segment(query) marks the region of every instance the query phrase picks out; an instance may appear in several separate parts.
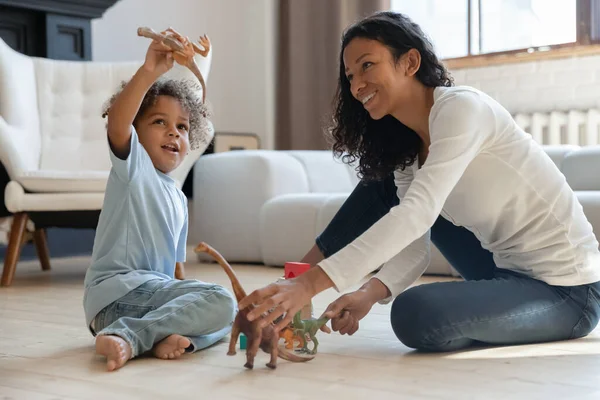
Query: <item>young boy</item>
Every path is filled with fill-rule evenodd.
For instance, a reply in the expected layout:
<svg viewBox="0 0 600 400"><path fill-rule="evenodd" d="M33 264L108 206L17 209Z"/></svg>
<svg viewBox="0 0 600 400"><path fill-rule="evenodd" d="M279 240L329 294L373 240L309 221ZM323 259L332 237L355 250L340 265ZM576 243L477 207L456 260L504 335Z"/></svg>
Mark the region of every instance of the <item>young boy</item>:
<svg viewBox="0 0 600 400"><path fill-rule="evenodd" d="M189 150L201 140L207 126L206 111L193 85L187 81L157 80L173 66L173 52L154 40L148 49L145 61L130 81L110 100L107 128L112 165L94 244L92 262L85 279L84 308L87 323L96 338L96 353L106 357L108 371L120 368L130 359L150 350L157 358L172 359L207 347L229 334L237 310L235 298L224 287L194 280L174 280L176 264L185 262L188 225L187 200L168 174L180 165Z"/></svg>

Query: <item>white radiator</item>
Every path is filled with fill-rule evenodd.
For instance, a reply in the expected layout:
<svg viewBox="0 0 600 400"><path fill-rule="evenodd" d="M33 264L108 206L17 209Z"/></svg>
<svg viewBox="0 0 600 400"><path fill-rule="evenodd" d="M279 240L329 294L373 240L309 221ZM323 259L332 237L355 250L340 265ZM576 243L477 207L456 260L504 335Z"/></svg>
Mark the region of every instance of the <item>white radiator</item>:
<svg viewBox="0 0 600 400"><path fill-rule="evenodd" d="M596 145L600 144L600 111L596 109L592 109L584 111L574 110L562 112L558 111L546 113L532 113L528 114L520 113L514 116L516 122L522 129L531 134L534 140L540 144L547 145L552 145L569 144L583 146Z"/></svg>

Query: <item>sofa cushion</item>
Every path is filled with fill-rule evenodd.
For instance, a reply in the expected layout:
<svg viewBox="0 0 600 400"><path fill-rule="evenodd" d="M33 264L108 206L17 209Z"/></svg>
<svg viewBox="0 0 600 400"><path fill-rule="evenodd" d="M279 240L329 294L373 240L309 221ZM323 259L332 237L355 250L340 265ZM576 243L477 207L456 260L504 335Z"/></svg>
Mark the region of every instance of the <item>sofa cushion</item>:
<svg viewBox="0 0 600 400"><path fill-rule="evenodd" d="M264 203L260 211L260 223L259 231L261 254L264 263L268 265L280 266L289 261L299 261L315 243L315 238L318 233L317 224L318 218L322 208L328 201L330 194L324 193L300 193L296 194L288 194L275 197Z"/></svg>
<svg viewBox="0 0 600 400"><path fill-rule="evenodd" d="M121 81L130 79L137 67L135 63L117 63L99 62L84 64L74 61L35 59L35 66L40 124L42 131L42 154L40 164L40 169L61 170L110 170L110 162L106 136L105 120L101 115L103 106L118 88Z"/></svg>
<svg viewBox="0 0 600 400"><path fill-rule="evenodd" d="M23 186L26 191L31 192L65 193L80 192L97 192L101 193L105 192L109 171L83 171L77 172L49 170L37 170L35 171L28 171L24 174L18 177L17 181Z"/></svg>
<svg viewBox="0 0 600 400"><path fill-rule="evenodd" d="M316 237L326 228L347 198L350 193L303 193L282 195L267 201L262 207L260 213L260 229L259 233L262 259L266 265L281 266L290 261L300 261L310 248L314 246ZM450 275L459 276L433 244L431 248L432 254L431 262L425 273L430 274Z"/></svg>
<svg viewBox="0 0 600 400"><path fill-rule="evenodd" d="M591 223L595 236L600 240L600 190L595 190L593 191L577 191L576 195L582 207L587 219Z"/></svg>
<svg viewBox="0 0 600 400"><path fill-rule="evenodd" d="M600 190L600 180L599 176L600 166L600 146L586 146L575 152L568 153L563 160L561 169L572 189L577 191L582 190Z"/></svg>
<svg viewBox="0 0 600 400"><path fill-rule="evenodd" d="M37 111L37 97L34 64L31 58L14 50L0 38L0 130L5 130L0 136L11 137L10 144L5 142L0 137L0 158L11 177L17 176L22 170L38 168L41 151L40 128L40 123Z"/></svg>
<svg viewBox="0 0 600 400"><path fill-rule="evenodd" d="M308 179L309 187L309 191L313 193L325 193L350 192L356 184L356 180L352 176L352 168L335 158L331 152L323 151L297 150L299 151L287 151L286 153L295 158L303 165Z"/></svg>
<svg viewBox="0 0 600 400"><path fill-rule="evenodd" d="M119 88L122 81L128 81L139 67L139 61L123 62L104 62L82 63L77 61L55 60L40 58L34 58L37 98L41 130L42 145L40 165L40 169L69 170L110 170L110 162L106 136L106 120L101 117L103 106ZM189 78L196 79L187 68L176 65L167 75L174 78ZM198 57L198 64L206 79L210 68L210 58Z"/></svg>
<svg viewBox="0 0 600 400"><path fill-rule="evenodd" d="M317 216L316 225L316 230L317 234L323 232L328 225L332 220L348 197L350 193L333 193L328 195L321 207Z"/></svg>
<svg viewBox="0 0 600 400"><path fill-rule="evenodd" d="M581 147L576 145L543 145L542 148L560 170L562 167L562 163L564 159L568 154L581 149Z"/></svg>
<svg viewBox="0 0 600 400"><path fill-rule="evenodd" d="M204 241L211 244L230 262L261 262L259 230L259 215L261 207L269 200L275 197L292 193L308 193L308 184L304 168L296 159L281 151L259 150L246 150L210 154L200 158L194 167L193 225L190 232L190 241L195 242ZM209 256L201 254L197 257L201 260L209 260Z"/></svg>
<svg viewBox="0 0 600 400"><path fill-rule="evenodd" d="M6 187L5 192L5 203L6 207L11 213L45 211L64 211L87 210L101 210L104 199L104 192L74 193L26 193L21 185L15 181L10 181Z"/></svg>

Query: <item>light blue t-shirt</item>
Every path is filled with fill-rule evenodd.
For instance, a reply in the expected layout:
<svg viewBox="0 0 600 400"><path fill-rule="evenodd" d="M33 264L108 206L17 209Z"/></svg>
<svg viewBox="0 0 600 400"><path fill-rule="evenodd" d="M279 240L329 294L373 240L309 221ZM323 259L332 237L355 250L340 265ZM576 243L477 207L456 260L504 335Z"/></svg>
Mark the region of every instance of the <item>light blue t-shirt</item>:
<svg viewBox="0 0 600 400"><path fill-rule="evenodd" d="M84 285L84 311L88 327L99 311L142 284L153 279L174 279L175 263L186 261L186 241L188 230L188 214L186 198L173 179L155 168L147 152L139 142L136 130L132 126L130 153L126 160L119 159L109 148L112 165L107 184L104 201L95 237L91 265L86 274Z"/></svg>

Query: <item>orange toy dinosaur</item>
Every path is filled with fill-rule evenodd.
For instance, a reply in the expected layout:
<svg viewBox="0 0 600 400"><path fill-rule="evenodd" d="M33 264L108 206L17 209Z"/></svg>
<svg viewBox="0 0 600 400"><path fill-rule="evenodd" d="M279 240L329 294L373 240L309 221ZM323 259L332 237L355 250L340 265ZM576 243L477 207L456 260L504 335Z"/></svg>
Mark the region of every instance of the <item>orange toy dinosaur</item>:
<svg viewBox="0 0 600 400"><path fill-rule="evenodd" d="M290 350L294 349L294 341L298 341L301 346L304 347L306 339L305 337L295 334L293 328L287 327L280 331L280 338L283 338L285 343L285 348Z"/></svg>

